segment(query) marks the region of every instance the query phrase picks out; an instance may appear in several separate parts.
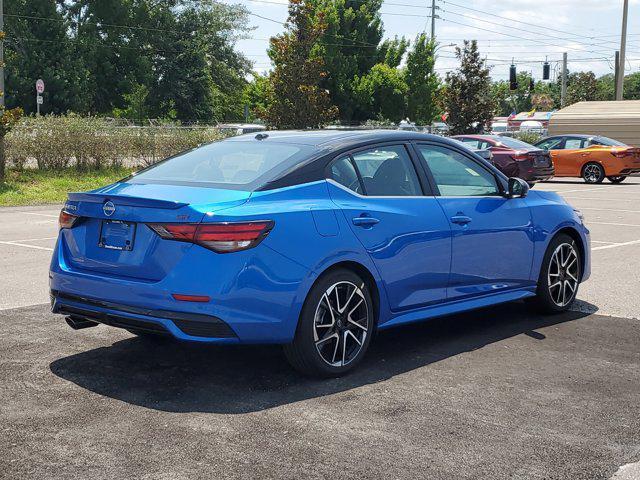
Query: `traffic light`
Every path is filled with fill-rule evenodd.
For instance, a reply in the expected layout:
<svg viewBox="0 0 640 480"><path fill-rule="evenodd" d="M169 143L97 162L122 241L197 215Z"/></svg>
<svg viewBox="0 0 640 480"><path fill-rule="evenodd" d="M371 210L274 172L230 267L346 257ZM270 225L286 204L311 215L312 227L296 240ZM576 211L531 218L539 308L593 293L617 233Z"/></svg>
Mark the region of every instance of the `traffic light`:
<svg viewBox="0 0 640 480"><path fill-rule="evenodd" d="M513 63L510 67L509 76L510 90L517 90L518 87L516 67Z"/></svg>
<svg viewBox="0 0 640 480"><path fill-rule="evenodd" d="M543 65L543 80L549 80L550 78L550 65L548 61L545 61Z"/></svg>

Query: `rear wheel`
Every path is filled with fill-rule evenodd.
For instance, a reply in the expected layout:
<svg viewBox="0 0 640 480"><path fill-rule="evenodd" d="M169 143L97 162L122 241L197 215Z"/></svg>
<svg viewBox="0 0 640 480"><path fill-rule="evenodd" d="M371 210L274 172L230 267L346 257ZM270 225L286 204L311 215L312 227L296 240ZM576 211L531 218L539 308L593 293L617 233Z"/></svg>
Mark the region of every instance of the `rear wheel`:
<svg viewBox="0 0 640 480"><path fill-rule="evenodd" d="M537 308L546 313L556 313L568 310L575 300L577 293L582 266L579 251L574 239L565 234L560 234L551 241L544 257L538 281L537 296L531 300Z"/></svg>
<svg viewBox="0 0 640 480"><path fill-rule="evenodd" d="M327 377L339 376L353 369L363 358L371 340L375 322L372 303L369 290L365 282L352 271L342 269L331 272L318 280L309 292L301 313L294 341L284 347L285 354L292 366L302 373L309 375Z"/></svg>
<svg viewBox="0 0 640 480"><path fill-rule="evenodd" d="M608 176L607 178L611 183L618 184L622 182L626 179L626 176Z"/></svg>
<svg viewBox="0 0 640 480"><path fill-rule="evenodd" d="M582 177L586 183L600 183L604 180L605 176L604 168L600 164L593 162L585 164L582 170Z"/></svg>

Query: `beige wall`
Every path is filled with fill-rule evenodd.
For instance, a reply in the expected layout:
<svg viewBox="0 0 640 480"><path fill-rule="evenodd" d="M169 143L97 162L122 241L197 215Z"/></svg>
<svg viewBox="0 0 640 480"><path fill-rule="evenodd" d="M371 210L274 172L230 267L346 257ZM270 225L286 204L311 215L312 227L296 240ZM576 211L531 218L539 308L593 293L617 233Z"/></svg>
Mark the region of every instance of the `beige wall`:
<svg viewBox="0 0 640 480"><path fill-rule="evenodd" d="M558 111L553 114L548 127L549 135L574 134L603 135L620 141L630 145L640 146L640 100L627 101L580 102Z"/></svg>

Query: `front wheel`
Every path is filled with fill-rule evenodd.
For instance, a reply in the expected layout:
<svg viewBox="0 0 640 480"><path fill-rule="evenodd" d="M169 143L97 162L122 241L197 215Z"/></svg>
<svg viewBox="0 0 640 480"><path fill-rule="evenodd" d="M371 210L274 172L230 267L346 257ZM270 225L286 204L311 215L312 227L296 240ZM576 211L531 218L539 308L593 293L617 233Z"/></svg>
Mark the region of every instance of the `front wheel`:
<svg viewBox="0 0 640 480"><path fill-rule="evenodd" d="M608 176L607 178L611 183L618 184L622 182L626 179L626 176Z"/></svg>
<svg viewBox="0 0 640 480"><path fill-rule="evenodd" d="M536 297L531 300L537 308L546 313L558 313L568 310L576 299L581 273L581 260L578 248L573 238L565 234L560 234L551 241L544 257L538 281Z"/></svg>
<svg viewBox="0 0 640 480"><path fill-rule="evenodd" d="M587 183L600 183L604 180L605 176L604 168L598 163L592 162L585 165L582 170L582 176L583 180Z"/></svg>
<svg viewBox="0 0 640 480"><path fill-rule="evenodd" d="M352 271L340 269L321 277L311 289L306 299L300 316L297 330L293 342L284 347L285 355L294 368L307 375L326 377L334 377L339 376L353 369L363 358L371 340L375 322L373 306L369 290L365 282Z"/></svg>

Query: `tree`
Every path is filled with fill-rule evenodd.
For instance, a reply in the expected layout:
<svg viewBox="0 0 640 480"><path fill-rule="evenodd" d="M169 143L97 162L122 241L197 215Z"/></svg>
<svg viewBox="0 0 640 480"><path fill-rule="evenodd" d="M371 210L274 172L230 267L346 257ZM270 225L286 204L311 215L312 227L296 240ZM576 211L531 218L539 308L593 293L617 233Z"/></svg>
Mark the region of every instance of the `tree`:
<svg viewBox="0 0 640 480"><path fill-rule="evenodd" d="M338 107L340 119L345 122L367 120L367 113L360 110L353 93L354 79L366 75L376 63L393 62L397 60L397 53L402 50L401 40L390 40L380 45L383 35L383 30L380 12L382 0L310 0L313 4L315 15L320 17L326 26L320 40L321 50L320 54L324 60L326 75L322 81L321 86L329 91L332 103Z"/></svg>
<svg viewBox="0 0 640 480"><path fill-rule="evenodd" d="M278 128L317 128L335 118L338 112L336 107L331 105L329 93L320 87L320 82L326 75L318 41L326 30L326 25L322 14L315 15L311 4L305 0L291 0L289 4L289 14L285 27L286 31L270 39L269 55L274 65L270 78L272 96L263 114L268 123Z"/></svg>
<svg viewBox="0 0 640 480"><path fill-rule="evenodd" d="M568 80L566 103L567 106L577 102L584 101L591 101L595 100L598 92L598 87L596 78L593 72L589 71L590 72L579 72L570 74Z"/></svg>
<svg viewBox="0 0 640 480"><path fill-rule="evenodd" d="M42 113L63 113L69 110L85 112L89 109L89 73L78 53L76 44L66 34L71 25L56 8L56 3L50 0L13 0L5 3L7 37L5 41L6 53L6 102L8 107L21 107L27 114L36 112L35 81L41 77L45 82L44 103L41 109Z"/></svg>
<svg viewBox="0 0 640 480"><path fill-rule="evenodd" d="M3 106L0 109L0 181L4 180L6 166L5 147L5 137L9 132L19 121L23 114L23 110L18 107L12 109L8 109ZM0 92L0 96L4 94L4 92Z"/></svg>
<svg viewBox="0 0 640 480"><path fill-rule="evenodd" d="M248 82L245 87L243 93L243 105L247 105L249 109L250 115L259 115L267 109L269 102L272 97L271 86L269 76L260 74L254 72L252 81Z"/></svg>
<svg viewBox="0 0 640 480"><path fill-rule="evenodd" d="M429 39L426 34L422 33L417 36L412 49L408 55L405 76L407 87L407 113L410 119L419 124L430 125L439 112L434 98L440 82L438 77L434 70L435 58L435 42Z"/></svg>
<svg viewBox="0 0 640 480"><path fill-rule="evenodd" d="M361 77L356 77L353 83L354 97L358 102L360 110L368 112L368 118L385 119L397 122L406 116L406 96L408 88L402 74L399 70L384 63L380 63L373 66L370 72Z"/></svg>
<svg viewBox="0 0 640 480"><path fill-rule="evenodd" d="M136 84L132 92L128 94L124 94L124 99L127 104L126 108L122 109L114 109L113 113L116 118L125 118L141 122L148 117L148 111L147 100L149 92L148 88L144 85Z"/></svg>
<svg viewBox="0 0 640 480"><path fill-rule="evenodd" d="M491 93L491 83L488 69L479 54L476 41L465 41L462 49L456 46L456 57L460 59L461 65L456 71L447 73L446 82L445 104L448 114L448 122L451 134L478 133L488 128L494 115L495 105Z"/></svg>

